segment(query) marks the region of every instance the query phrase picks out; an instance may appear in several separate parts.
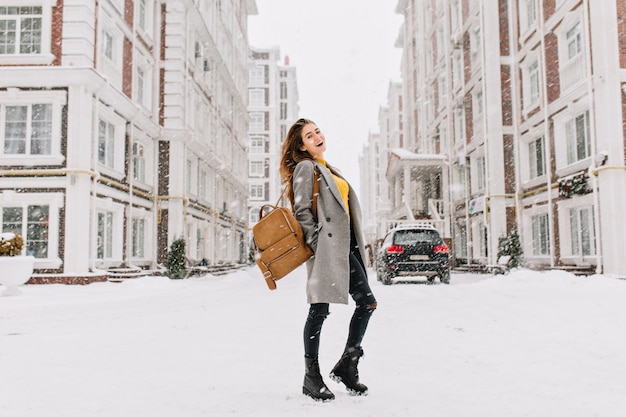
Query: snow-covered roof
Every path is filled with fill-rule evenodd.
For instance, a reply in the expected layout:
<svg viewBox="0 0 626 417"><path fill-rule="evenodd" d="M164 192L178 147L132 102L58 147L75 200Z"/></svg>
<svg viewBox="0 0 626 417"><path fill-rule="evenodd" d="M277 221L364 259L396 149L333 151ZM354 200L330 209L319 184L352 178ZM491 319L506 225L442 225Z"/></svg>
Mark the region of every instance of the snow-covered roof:
<svg viewBox="0 0 626 417"><path fill-rule="evenodd" d="M395 148L391 150L391 155L400 158L398 159L411 160L445 160L445 155L435 154L417 154L402 148Z"/></svg>

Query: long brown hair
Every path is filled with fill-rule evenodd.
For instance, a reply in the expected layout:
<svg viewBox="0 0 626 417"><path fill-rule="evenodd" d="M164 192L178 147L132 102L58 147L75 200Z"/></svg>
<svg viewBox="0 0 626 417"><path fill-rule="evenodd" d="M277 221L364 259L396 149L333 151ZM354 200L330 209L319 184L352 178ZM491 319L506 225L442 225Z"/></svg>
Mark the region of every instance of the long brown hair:
<svg viewBox="0 0 626 417"><path fill-rule="evenodd" d="M294 170L297 163L307 159L311 160L315 159L307 151L299 149L303 146L302 131L305 125L316 123L308 119L300 118L291 126L283 143L282 149L282 153L279 171L283 182L287 188L287 196L292 206L294 205L294 196L292 184Z"/></svg>

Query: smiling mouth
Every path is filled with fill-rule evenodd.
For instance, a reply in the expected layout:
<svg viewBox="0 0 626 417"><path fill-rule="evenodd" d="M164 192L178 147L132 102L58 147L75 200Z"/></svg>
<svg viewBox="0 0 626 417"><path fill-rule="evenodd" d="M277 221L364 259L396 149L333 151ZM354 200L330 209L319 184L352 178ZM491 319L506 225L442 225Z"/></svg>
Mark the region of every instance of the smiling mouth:
<svg viewBox="0 0 626 417"><path fill-rule="evenodd" d="M324 143L325 142L323 142L319 143L318 145L315 146L320 147L324 144Z"/></svg>

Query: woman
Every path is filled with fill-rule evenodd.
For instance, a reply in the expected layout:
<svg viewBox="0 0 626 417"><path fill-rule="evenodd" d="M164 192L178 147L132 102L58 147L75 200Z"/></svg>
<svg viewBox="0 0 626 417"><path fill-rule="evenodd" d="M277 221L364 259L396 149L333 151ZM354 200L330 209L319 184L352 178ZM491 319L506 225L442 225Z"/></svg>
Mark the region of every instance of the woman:
<svg viewBox="0 0 626 417"><path fill-rule="evenodd" d="M354 191L338 171L324 161L327 140L312 120L300 119L291 126L283 145L280 171L282 179L286 183L289 198L294 209L296 218L302 227L307 242L315 254L307 263L307 301L310 306L304 329L305 376L302 393L319 401L331 401L335 396L325 384L320 373L318 357L322 325L329 313L329 303L348 304L348 293L357 304L350 323L345 350L330 374L331 379L344 384L352 395L367 395L368 387L358 381L358 361L363 355L361 344L371 315L378 305L369 286L364 264L365 246L361 228L361 214L359 202ZM316 171L319 183L319 194L317 200L317 216L314 217L312 209L313 183Z"/></svg>

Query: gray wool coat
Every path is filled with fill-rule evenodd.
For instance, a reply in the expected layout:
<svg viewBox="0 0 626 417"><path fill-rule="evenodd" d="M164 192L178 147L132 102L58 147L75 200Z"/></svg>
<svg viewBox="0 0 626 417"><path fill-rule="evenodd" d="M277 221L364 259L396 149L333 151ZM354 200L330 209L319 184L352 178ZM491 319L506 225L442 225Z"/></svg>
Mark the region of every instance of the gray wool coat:
<svg viewBox="0 0 626 417"><path fill-rule="evenodd" d="M351 224L355 236L361 260L366 259L365 247L361 223L361 207L355 192L350 186L349 203L350 216L348 216L338 187L329 170L341 177L335 168L327 164L328 169L316 161L306 160L298 163L294 170L293 183L295 216L302 227L307 242L314 252L314 256L307 261L307 283L306 290L308 303L334 303L347 304L349 299L349 287L350 273L349 256L351 248ZM314 164L319 172L319 194L317 202L317 222L313 216L312 203L314 172Z"/></svg>

